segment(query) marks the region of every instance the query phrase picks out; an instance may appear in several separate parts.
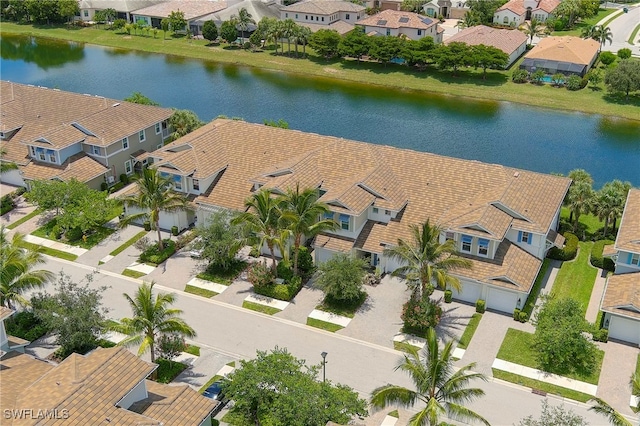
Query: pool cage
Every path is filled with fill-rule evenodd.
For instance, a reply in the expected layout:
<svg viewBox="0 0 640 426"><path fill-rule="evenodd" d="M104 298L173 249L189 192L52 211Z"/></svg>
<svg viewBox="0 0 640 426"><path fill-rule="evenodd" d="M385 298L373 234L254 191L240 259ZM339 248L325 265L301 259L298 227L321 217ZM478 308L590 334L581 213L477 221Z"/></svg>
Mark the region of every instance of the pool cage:
<svg viewBox="0 0 640 426"><path fill-rule="evenodd" d="M571 75L576 75L583 77L586 73L588 65L578 64L553 60L525 58L519 68L532 73L538 70L543 70L546 74L551 75L558 73L561 73L568 76Z"/></svg>

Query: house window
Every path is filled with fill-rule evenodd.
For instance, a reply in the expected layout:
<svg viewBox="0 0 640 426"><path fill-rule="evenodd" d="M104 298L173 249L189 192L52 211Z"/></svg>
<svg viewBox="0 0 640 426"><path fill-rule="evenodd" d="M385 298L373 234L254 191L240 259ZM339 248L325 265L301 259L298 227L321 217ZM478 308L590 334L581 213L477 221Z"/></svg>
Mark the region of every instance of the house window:
<svg viewBox="0 0 640 426"><path fill-rule="evenodd" d="M83 13L85 18L89 17L89 12L88 10L84 10Z"/></svg>
<svg viewBox="0 0 640 426"><path fill-rule="evenodd" d="M417 35L420 36L422 35L422 30L420 29L417 30Z"/></svg>
<svg viewBox="0 0 640 426"><path fill-rule="evenodd" d="M321 21L324 22L325 18L323 17L322 16Z"/></svg>
<svg viewBox="0 0 640 426"><path fill-rule="evenodd" d="M295 14L295 18L297 21L298 17L298 14Z"/></svg>
<svg viewBox="0 0 640 426"><path fill-rule="evenodd" d="M339 220L340 222L341 229L345 230L349 230L349 216L344 214L340 214Z"/></svg>
<svg viewBox="0 0 640 426"><path fill-rule="evenodd" d="M378 214L379 213L379 209L377 207L373 207L373 210L372 210L374 214Z"/></svg>
<svg viewBox="0 0 640 426"><path fill-rule="evenodd" d="M156 123L155 126L155 132L156 134L160 134L161 130L161 125L160 123Z"/></svg>
<svg viewBox="0 0 640 426"><path fill-rule="evenodd" d="M478 240L478 254L482 256L487 256L488 254L488 250L489 240L480 238Z"/></svg>
<svg viewBox="0 0 640 426"><path fill-rule="evenodd" d="M177 190L182 190L182 177L178 175L174 175L174 188Z"/></svg>
<svg viewBox="0 0 640 426"><path fill-rule="evenodd" d="M140 142L141 142L145 141L146 137L145 139L145 130L141 130L139 133L139 138Z"/></svg>
<svg viewBox="0 0 640 426"><path fill-rule="evenodd" d="M462 242L461 251L466 252L471 252L472 238L471 236L463 235L462 238Z"/></svg>
<svg viewBox="0 0 640 426"><path fill-rule="evenodd" d="M445 240L447 241L456 239L455 238L455 234L452 232L446 232L445 235Z"/></svg>
<svg viewBox="0 0 640 426"><path fill-rule="evenodd" d="M636 253L634 253L630 255L630 261L629 263L633 265L640 266L640 254Z"/></svg>
<svg viewBox="0 0 640 426"><path fill-rule="evenodd" d="M531 244L531 236L529 232L522 232L521 235L521 242L528 243L526 244Z"/></svg>
<svg viewBox="0 0 640 426"><path fill-rule="evenodd" d="M129 160L124 163L125 171L125 173L128 175L132 173L132 162L133 161Z"/></svg>
<svg viewBox="0 0 640 426"><path fill-rule="evenodd" d="M198 179L193 179L192 181L193 189L197 191L199 191L200 190L199 181Z"/></svg>
<svg viewBox="0 0 640 426"><path fill-rule="evenodd" d="M49 160L50 162L55 163L57 162L55 152L50 150L49 152L48 150Z"/></svg>
<svg viewBox="0 0 640 426"><path fill-rule="evenodd" d="M391 33L390 29L387 29L386 31L386 35L389 36L391 35Z"/></svg>
<svg viewBox="0 0 640 426"><path fill-rule="evenodd" d="M127 150L129 148L128 137L126 137L122 139L122 146L123 150Z"/></svg>
<svg viewBox="0 0 640 426"><path fill-rule="evenodd" d="M46 159L45 153L44 150L40 150L39 152L38 150L39 155L39 159L42 161L45 161Z"/></svg>
<svg viewBox="0 0 640 426"><path fill-rule="evenodd" d="M389 210L385 210L385 215L389 216L391 215L391 211Z"/></svg>
<svg viewBox="0 0 640 426"><path fill-rule="evenodd" d="M308 15L305 15L305 20L308 20Z"/></svg>
<svg viewBox="0 0 640 426"><path fill-rule="evenodd" d="M285 18L288 18L288 13L285 13Z"/></svg>
<svg viewBox="0 0 640 426"><path fill-rule="evenodd" d="M509 20L507 16L505 16L503 20L504 25L505 24L508 24L509 22Z"/></svg>
<svg viewBox="0 0 640 426"><path fill-rule="evenodd" d="M346 14L346 20L349 20L350 18L350 14Z"/></svg>
<svg viewBox="0 0 640 426"><path fill-rule="evenodd" d="M35 147L31 146L30 147L31 156L35 158L36 156L36 152Z"/></svg>
<svg viewBox="0 0 640 426"><path fill-rule="evenodd" d="M100 156L101 155L101 151L99 147L95 146L93 146L92 149L93 154L96 155Z"/></svg>

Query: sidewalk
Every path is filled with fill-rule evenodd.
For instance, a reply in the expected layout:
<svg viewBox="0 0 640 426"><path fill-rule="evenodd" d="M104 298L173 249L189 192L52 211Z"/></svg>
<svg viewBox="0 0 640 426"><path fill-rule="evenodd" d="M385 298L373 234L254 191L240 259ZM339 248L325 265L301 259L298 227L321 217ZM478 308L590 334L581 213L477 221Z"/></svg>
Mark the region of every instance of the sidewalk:
<svg viewBox="0 0 640 426"><path fill-rule="evenodd" d="M593 324L596 320L600 309L600 302L601 302L606 284L608 272L598 268L598 273L596 277L595 282L585 316L586 320ZM596 324L597 327L600 324Z"/></svg>
<svg viewBox="0 0 640 426"><path fill-rule="evenodd" d="M72 254L80 256L88 252L88 250L83 248L74 246L59 242L39 237L30 234L26 234L24 240L27 242L38 245Z"/></svg>

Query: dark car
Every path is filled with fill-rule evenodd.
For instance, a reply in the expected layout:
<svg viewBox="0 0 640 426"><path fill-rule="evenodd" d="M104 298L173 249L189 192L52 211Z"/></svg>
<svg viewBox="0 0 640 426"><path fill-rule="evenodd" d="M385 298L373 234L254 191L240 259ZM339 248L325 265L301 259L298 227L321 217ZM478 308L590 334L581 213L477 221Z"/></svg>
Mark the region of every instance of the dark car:
<svg viewBox="0 0 640 426"><path fill-rule="evenodd" d="M203 392L203 396L207 397L208 398L214 400L222 401L224 397L224 395L222 391L222 381L218 380L213 383Z"/></svg>

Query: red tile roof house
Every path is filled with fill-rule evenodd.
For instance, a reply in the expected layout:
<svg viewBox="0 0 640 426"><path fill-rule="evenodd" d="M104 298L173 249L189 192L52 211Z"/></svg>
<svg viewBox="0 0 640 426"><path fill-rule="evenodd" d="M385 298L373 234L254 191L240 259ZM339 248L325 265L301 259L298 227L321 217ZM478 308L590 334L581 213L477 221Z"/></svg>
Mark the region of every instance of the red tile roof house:
<svg viewBox="0 0 640 426"><path fill-rule="evenodd" d="M560 4L560 0L511 0L496 10L493 21L495 24L509 25L515 28L530 20L535 19L540 22L545 22Z"/></svg>
<svg viewBox="0 0 640 426"><path fill-rule="evenodd" d="M391 36L405 36L410 39L414 40L418 40L427 36L431 36L436 44L441 43L444 30L438 26L439 21L415 13L409 12L390 10L385 10L374 15L362 19L356 23L357 26L363 27L366 34L384 35Z"/></svg>
<svg viewBox="0 0 640 426"><path fill-rule="evenodd" d="M444 43L447 44L453 42L463 42L469 45L480 45L491 46L500 49L509 56L509 61L506 69L517 60L525 51L528 38L524 33L518 30L500 29L482 25L478 25L464 29L447 39Z"/></svg>
<svg viewBox="0 0 640 426"><path fill-rule="evenodd" d="M640 189L630 189L614 246L617 252L615 256L615 274L608 278L603 298L601 302L601 309L604 313L604 325L609 331L609 337L631 343L640 346Z"/></svg>
<svg viewBox="0 0 640 426"><path fill-rule="evenodd" d="M319 188L320 200L328 204L331 210L330 217L340 225L337 231L318 235L312 243L316 263L322 263L337 253L343 252L369 259L371 265L387 272L393 272L400 265L383 254L384 247L396 245L399 238L410 238L409 225L422 223L428 219L444 228L441 239L453 239L462 255L473 261L473 269L456 272L464 284L462 292L453 294L457 299L472 303L485 298L488 308L510 313L517 307L522 307L532 287L547 252L552 246L562 246L563 238L557 234L560 208L570 183L570 179L473 161L444 157L432 154L237 121L218 119L146 156L153 158L153 165L180 182L181 191L195 196L198 222L204 223L212 212L222 208L243 212L245 200L261 187L278 195L299 183L303 187Z"/></svg>

